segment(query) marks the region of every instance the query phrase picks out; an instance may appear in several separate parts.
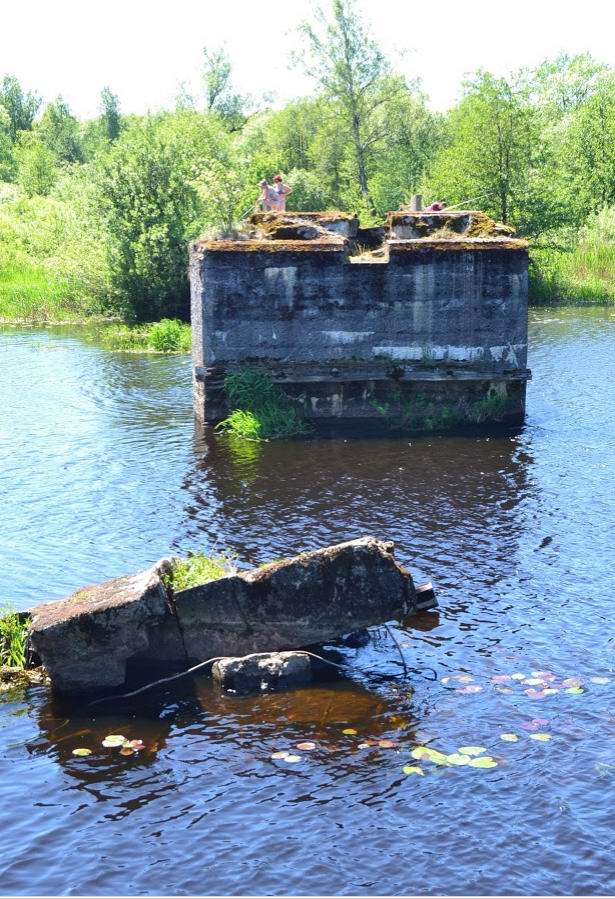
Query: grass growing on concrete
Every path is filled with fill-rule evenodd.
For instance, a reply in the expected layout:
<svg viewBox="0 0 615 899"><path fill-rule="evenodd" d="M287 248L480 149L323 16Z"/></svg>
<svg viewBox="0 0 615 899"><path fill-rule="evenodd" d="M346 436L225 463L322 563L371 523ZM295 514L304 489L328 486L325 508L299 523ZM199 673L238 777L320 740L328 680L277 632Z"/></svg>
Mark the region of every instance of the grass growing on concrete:
<svg viewBox="0 0 615 899"><path fill-rule="evenodd" d="M249 370L228 375L225 380L225 390L229 405L233 410L229 416L217 425L216 430L249 440L261 440L290 437L310 433L312 429L281 388L275 384L268 374L260 371Z"/></svg>
<svg viewBox="0 0 615 899"><path fill-rule="evenodd" d="M175 559L169 572L163 576L163 582L175 592L207 583L225 576L229 573L230 561L223 557L209 557L201 552L196 552L183 559Z"/></svg>
<svg viewBox="0 0 615 899"><path fill-rule="evenodd" d="M18 668L25 668L26 662L27 623L21 619L15 611L8 607L0 608L0 665Z"/></svg>
<svg viewBox="0 0 615 899"><path fill-rule="evenodd" d="M102 343L109 348L126 352L165 353L188 353L191 349L191 326L176 319L163 319L158 322L137 326L119 325L106 328L101 334Z"/></svg>

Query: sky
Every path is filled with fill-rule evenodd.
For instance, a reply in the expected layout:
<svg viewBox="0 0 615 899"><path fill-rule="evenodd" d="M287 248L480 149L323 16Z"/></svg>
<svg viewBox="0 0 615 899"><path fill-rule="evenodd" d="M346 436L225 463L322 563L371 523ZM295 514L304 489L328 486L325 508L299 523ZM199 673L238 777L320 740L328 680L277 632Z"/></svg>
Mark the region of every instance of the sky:
<svg viewBox="0 0 615 899"><path fill-rule="evenodd" d="M314 83L308 76L289 66L289 53L300 48L296 25L310 17L314 4L297 0L173 0L162 3L153 0L0 0L0 74L15 74L26 88L36 90L46 102L61 94L81 119L97 115L101 88L107 84L120 98L122 111L140 113L172 107L183 83L197 92L203 47L224 46L232 60L236 90L259 98L269 95L276 105L311 92ZM358 0L357 4L374 37L398 71L411 78L420 77L433 109L445 110L459 98L462 79L480 67L501 75L525 66L531 67L562 52L586 52L615 67L615 5L612 0L558 0Z"/></svg>

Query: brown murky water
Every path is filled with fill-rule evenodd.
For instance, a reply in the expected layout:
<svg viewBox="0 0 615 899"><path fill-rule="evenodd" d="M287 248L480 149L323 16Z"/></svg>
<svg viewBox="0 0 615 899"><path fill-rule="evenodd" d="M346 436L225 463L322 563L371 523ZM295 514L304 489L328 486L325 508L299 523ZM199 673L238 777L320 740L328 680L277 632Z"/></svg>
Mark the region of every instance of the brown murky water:
<svg viewBox="0 0 615 899"><path fill-rule="evenodd" d="M382 628L364 649L342 649L348 676L292 693L241 699L217 695L205 678L143 696L139 703L70 710L42 687L0 695L0 891L4 894L549 894L612 893L615 879L612 824L615 791L613 598L615 433L615 317L607 312L542 312L531 323L531 368L527 426L498 436L432 437L391 440L233 444L195 431L190 412L190 360L110 354L72 330L0 329L0 455L2 599L20 606L64 595L80 585L141 568L170 550L228 548L246 565L365 533L396 540L399 560L436 585L441 608L394 629L409 665L406 675L390 635ZM440 765L411 755L419 744L450 754L465 746L482 747L498 766ZM100 743L113 732L144 740L145 750L128 758ZM77 746L93 750L89 757L74 757ZM300 761L270 758L285 750ZM425 773L403 773L410 764Z"/></svg>

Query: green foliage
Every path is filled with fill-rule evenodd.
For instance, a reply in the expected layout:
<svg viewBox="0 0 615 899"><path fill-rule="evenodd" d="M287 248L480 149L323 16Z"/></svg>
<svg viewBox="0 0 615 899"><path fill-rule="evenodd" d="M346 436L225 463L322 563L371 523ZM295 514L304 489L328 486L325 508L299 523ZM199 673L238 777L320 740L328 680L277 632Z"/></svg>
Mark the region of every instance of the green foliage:
<svg viewBox="0 0 615 899"><path fill-rule="evenodd" d="M111 92L110 88L105 86L101 93L101 122L103 133L106 139L112 142L118 138L121 130L122 124L120 111L119 98Z"/></svg>
<svg viewBox="0 0 615 899"><path fill-rule="evenodd" d="M175 319L163 319L159 322L138 326L114 325L104 329L100 335L104 345L112 349L130 352L165 353L189 353L191 348L191 326Z"/></svg>
<svg viewBox="0 0 615 899"><path fill-rule="evenodd" d="M602 305L607 306L615 304L615 243L585 243L569 248L535 248L532 252L530 262L529 297L531 305Z"/></svg>
<svg viewBox="0 0 615 899"><path fill-rule="evenodd" d="M22 620L14 610L6 606L0 609L0 665L20 668L24 668L26 664L27 622Z"/></svg>
<svg viewBox="0 0 615 899"><path fill-rule="evenodd" d="M17 180L24 194L29 197L38 196L47 196L50 192L58 177L58 173L56 165L57 159L53 151L49 149L35 133L24 133L21 138L15 150L15 158L17 165Z"/></svg>
<svg viewBox="0 0 615 899"><path fill-rule="evenodd" d="M71 113L68 105L60 96L53 101L45 108L41 121L36 125L36 131L42 142L51 152L59 163L72 163L81 161L83 157L80 136L79 122Z"/></svg>
<svg viewBox="0 0 615 899"><path fill-rule="evenodd" d="M229 405L233 411L230 415L216 426L216 430L249 440L259 440L285 438L311 433L311 428L280 387L276 385L267 373L255 370L248 370L230 374L225 378L225 390Z"/></svg>
<svg viewBox="0 0 615 899"><path fill-rule="evenodd" d="M41 103L41 99L35 94L24 91L16 77L6 74L0 83L0 106L5 109L9 119L9 131L12 142L16 142L19 132L30 130Z"/></svg>
<svg viewBox="0 0 615 899"><path fill-rule="evenodd" d="M196 552L189 555L187 559L174 559L170 571L163 576L163 582L175 592L208 583L223 577L230 573L230 561L224 557L209 557L201 552Z"/></svg>
<svg viewBox="0 0 615 899"><path fill-rule="evenodd" d="M191 182L193 153L181 131L169 127L163 118L150 118L126 128L102 160L97 173L98 196L109 239L107 247L112 281L117 294L119 308L127 318L145 321L158 319L168 302L185 300L188 292L187 267L187 245L198 229L199 198Z"/></svg>
<svg viewBox="0 0 615 899"><path fill-rule="evenodd" d="M496 393L492 393L475 403L470 411L469 418L478 424L481 424L488 421L501 421L510 407L509 400L507 396Z"/></svg>

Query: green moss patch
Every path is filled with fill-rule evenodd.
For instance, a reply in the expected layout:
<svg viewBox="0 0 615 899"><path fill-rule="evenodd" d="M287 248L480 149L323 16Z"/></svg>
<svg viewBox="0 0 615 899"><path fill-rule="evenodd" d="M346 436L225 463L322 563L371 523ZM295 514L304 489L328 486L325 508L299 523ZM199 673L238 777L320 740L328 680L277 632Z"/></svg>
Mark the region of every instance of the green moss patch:
<svg viewBox="0 0 615 899"><path fill-rule="evenodd" d="M229 574L230 564L229 560L222 556L214 557L209 557L200 552L196 552L183 559L174 559L170 569L162 578L164 584L169 587L175 592L204 584L222 578Z"/></svg>

